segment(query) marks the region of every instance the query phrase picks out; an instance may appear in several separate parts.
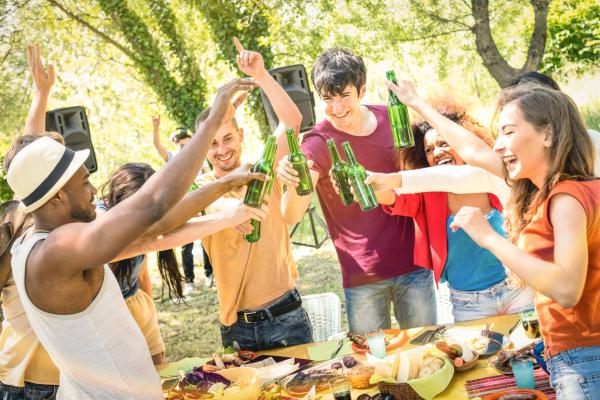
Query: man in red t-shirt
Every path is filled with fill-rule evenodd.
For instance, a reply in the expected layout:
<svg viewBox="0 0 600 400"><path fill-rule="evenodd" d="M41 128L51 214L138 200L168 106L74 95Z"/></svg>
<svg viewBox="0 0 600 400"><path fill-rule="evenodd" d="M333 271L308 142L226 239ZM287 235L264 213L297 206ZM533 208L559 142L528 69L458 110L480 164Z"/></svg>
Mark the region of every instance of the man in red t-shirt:
<svg viewBox="0 0 600 400"><path fill-rule="evenodd" d="M394 315L401 328L429 325L436 322L435 295L431 271L413 265L414 228L412 218L387 215L381 207L364 213L356 204L344 206L332 185L329 175L331 163L326 140L333 137L339 150L342 142L349 141L358 160L367 170L387 173L397 171L394 159L394 148L387 108L381 105L369 106L359 104L366 91L366 69L362 59L345 49L333 48L320 55L313 66L312 81L325 106L326 118L303 137L302 150L311 163L311 174L341 266L348 319L351 332L362 333L381 328L390 328L390 299L394 306ZM298 196L294 190L287 190L282 203L284 219L289 224L297 223L304 215L312 196ZM288 186L296 186L298 180L285 156L278 166L278 178Z"/></svg>

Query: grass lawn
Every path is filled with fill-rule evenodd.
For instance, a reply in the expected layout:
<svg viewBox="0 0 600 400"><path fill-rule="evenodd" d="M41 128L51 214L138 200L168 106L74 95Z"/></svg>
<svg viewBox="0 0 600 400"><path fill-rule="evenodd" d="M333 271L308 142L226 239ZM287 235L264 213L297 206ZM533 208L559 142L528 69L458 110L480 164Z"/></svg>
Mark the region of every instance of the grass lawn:
<svg viewBox="0 0 600 400"><path fill-rule="evenodd" d="M172 361L187 357L200 356L208 356L216 349L221 347L218 318L217 288L207 288L203 287L196 290L190 300L183 304L173 304L169 301L156 301L161 332L166 345L166 354L167 360ZM347 322L343 302L344 300L340 268L331 240L327 240L319 250L303 246L293 246L294 257L298 265L300 278L297 282L297 286L302 295L330 292L336 293L342 301L342 328L347 330ZM160 278L151 257L150 262L152 279L155 284L154 289L155 299L160 297ZM310 241L307 230L299 230L300 236L295 235L294 240L301 236L303 242ZM204 277L202 266L198 266L195 271L196 277Z"/></svg>

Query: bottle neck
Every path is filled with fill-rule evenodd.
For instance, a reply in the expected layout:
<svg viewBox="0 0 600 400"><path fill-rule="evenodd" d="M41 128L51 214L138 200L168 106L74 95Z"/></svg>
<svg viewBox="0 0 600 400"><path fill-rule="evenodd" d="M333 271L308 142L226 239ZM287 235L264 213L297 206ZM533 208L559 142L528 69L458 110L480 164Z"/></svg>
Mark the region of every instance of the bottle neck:
<svg viewBox="0 0 600 400"><path fill-rule="evenodd" d="M348 163L353 164L357 164L357 161L353 152L352 148L348 145L344 145L343 148L346 158Z"/></svg>
<svg viewBox="0 0 600 400"><path fill-rule="evenodd" d="M286 130L286 134L290 153L296 153L300 152L299 145L297 139L294 134L293 130Z"/></svg>
<svg viewBox="0 0 600 400"><path fill-rule="evenodd" d="M400 104L401 102L400 101L394 93L390 90L389 91L389 99L388 104L393 105ZM394 84L397 85L397 81L396 79L395 72L393 71L387 71L386 74L386 78Z"/></svg>
<svg viewBox="0 0 600 400"><path fill-rule="evenodd" d="M329 151L332 161L333 164L339 163L341 162L341 158L336 146L335 145L334 143L328 143L328 147Z"/></svg>
<svg viewBox="0 0 600 400"><path fill-rule="evenodd" d="M262 160L266 160L269 164L272 164L274 160L275 156L275 137L273 136L269 136L266 143L265 148L261 157Z"/></svg>

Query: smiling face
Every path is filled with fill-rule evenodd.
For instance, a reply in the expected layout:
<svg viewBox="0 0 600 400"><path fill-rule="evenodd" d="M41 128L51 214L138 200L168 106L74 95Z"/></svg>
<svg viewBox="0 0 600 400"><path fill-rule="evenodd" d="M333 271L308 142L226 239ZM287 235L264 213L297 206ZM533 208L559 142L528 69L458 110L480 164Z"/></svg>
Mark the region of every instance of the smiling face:
<svg viewBox="0 0 600 400"><path fill-rule="evenodd" d="M509 177L514 180L521 179L530 179L536 186L540 187L539 182L543 183L546 178L550 164L550 149L552 142L552 136L549 128L539 129L527 121L523 116L516 100L504 105L500 114L498 123L499 129L499 136L495 144L494 149L502 159L507 169Z"/></svg>
<svg viewBox="0 0 600 400"><path fill-rule="evenodd" d="M455 151L451 148L443 137L434 129L430 129L424 136L424 150L429 166L444 165L464 165L465 163Z"/></svg>
<svg viewBox="0 0 600 400"><path fill-rule="evenodd" d="M207 159L212 165L217 178L225 175L241 165L241 156L242 150L243 132L241 128L238 128L230 121L221 126L218 130L207 154Z"/></svg>
<svg viewBox="0 0 600 400"><path fill-rule="evenodd" d="M96 216L95 197L96 193L96 189L89 180L89 172L83 165L73 176L61 190L65 193L68 202L70 218L76 222L90 222L94 220Z"/></svg>
<svg viewBox="0 0 600 400"><path fill-rule="evenodd" d="M321 98L325 104L325 113L330 121L336 129L345 132L355 132L361 125L361 115L360 102L366 91L366 86L363 85L359 91L355 86L349 84L338 94L329 93L327 94L321 94Z"/></svg>

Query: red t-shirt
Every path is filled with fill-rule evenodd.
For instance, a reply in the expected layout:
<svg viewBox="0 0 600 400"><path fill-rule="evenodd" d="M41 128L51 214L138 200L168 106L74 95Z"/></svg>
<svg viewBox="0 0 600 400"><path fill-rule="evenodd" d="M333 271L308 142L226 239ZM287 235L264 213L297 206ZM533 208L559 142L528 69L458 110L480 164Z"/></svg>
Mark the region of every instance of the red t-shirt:
<svg viewBox="0 0 600 400"><path fill-rule="evenodd" d="M364 213L356 203L349 206L344 206L330 181L329 174L331 162L326 140L330 138L334 139L343 158L341 143L349 141L359 163L370 171L388 173L397 171L394 159L394 148L389 118L386 106L367 106L377 119L377 126L374 132L368 136L358 137L339 131L327 120L322 121L303 137L302 150L307 158L314 161L313 169L320 175L316 188L325 218L341 265L344 288L353 287L372 283L414 271L418 268L413 263L414 229L412 218L388 215L381 207Z"/></svg>
<svg viewBox="0 0 600 400"><path fill-rule="evenodd" d="M600 180L596 180L582 182L574 181L564 181L556 185L551 191L548 198L522 232L519 239L519 247L543 260L550 262L554 262L554 231L549 219L551 202L554 196L560 193L566 193L577 199L585 210L587 221L588 262L586 278L583 293L577 305L571 308L564 308L549 298L539 293L536 294L536 307L540 323L540 329L545 341L546 348L554 355L563 351L582 346L600 346L600 212L599 208L600 200ZM560 281L555 283L560 286Z"/></svg>

